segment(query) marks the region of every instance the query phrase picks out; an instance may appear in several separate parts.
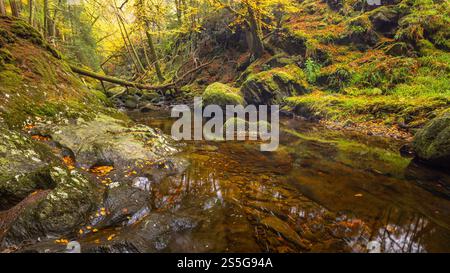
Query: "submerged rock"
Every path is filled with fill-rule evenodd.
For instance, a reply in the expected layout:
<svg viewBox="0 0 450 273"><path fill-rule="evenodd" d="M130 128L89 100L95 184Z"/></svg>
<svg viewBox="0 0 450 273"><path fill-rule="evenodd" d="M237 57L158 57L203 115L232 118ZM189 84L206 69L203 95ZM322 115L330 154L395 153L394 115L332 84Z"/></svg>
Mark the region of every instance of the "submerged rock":
<svg viewBox="0 0 450 273"><path fill-rule="evenodd" d="M450 111L446 111L445 113L435 118L425 125L425 127L418 131L415 136L413 143L413 147L417 157L420 161L434 166L450 169Z"/></svg>
<svg viewBox="0 0 450 273"><path fill-rule="evenodd" d="M265 225L270 228L279 233L288 240L300 247L304 249L310 249L310 245L309 242L303 239L286 223L278 218L274 216L269 216L261 220L261 224Z"/></svg>

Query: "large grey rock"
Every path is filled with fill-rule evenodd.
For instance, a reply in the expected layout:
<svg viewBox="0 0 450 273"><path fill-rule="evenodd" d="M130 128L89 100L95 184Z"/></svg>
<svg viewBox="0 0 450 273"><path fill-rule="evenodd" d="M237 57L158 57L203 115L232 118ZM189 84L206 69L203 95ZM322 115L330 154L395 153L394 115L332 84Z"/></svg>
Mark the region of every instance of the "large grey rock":
<svg viewBox="0 0 450 273"><path fill-rule="evenodd" d="M128 126L126 122L104 115L99 115L94 119L89 121L79 120L74 124L53 128L51 135L54 141L69 149L74 153L77 163L86 168L90 168L99 164L106 164L114 166L116 168L121 168L139 160L154 162L161 160L177 152L170 138L164 135L159 131L143 125L132 126Z"/></svg>

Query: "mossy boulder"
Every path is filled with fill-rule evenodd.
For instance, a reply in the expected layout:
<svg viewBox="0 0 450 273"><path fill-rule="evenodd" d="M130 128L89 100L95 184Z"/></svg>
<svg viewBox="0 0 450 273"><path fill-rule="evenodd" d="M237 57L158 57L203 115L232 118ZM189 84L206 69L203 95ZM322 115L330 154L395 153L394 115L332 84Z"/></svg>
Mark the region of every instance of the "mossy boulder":
<svg viewBox="0 0 450 273"><path fill-rule="evenodd" d="M20 133L3 128L0 123L0 210L8 209L18 203L28 195L37 189L45 189L50 187L46 178L48 174L46 161L52 160L45 152L45 148L35 144Z"/></svg>
<svg viewBox="0 0 450 273"><path fill-rule="evenodd" d="M69 172L68 170L60 166L54 166L49 169L48 177L54 184L54 188L48 192L44 191L37 192L31 195L19 205L10 210L11 214L17 213L20 215L8 224L6 233L1 243L2 247L21 244L25 240L30 240L34 241L47 236L62 236L76 233L81 225L86 224L89 216L95 208L99 197L99 192L94 183L75 170Z"/></svg>
<svg viewBox="0 0 450 273"><path fill-rule="evenodd" d="M261 105L278 104L286 97L296 95L301 95L307 93L310 91L303 71L295 65L289 65L281 68L276 68L250 75L243 84L241 90L244 95L244 97L248 104Z"/></svg>
<svg viewBox="0 0 450 273"><path fill-rule="evenodd" d="M416 133L413 143L413 147L417 157L421 161L437 167L450 168L450 111L446 111L446 112L432 120Z"/></svg>
<svg viewBox="0 0 450 273"><path fill-rule="evenodd" d="M365 50L375 45L379 42L380 38L376 31L375 31L371 22L367 14L364 14L357 17L350 19L347 23L346 30L337 41L340 44L353 44L357 48L361 50Z"/></svg>
<svg viewBox="0 0 450 273"><path fill-rule="evenodd" d="M87 218L96 203L97 193L95 184L76 171L69 172L59 159L55 156L49 147L39 142L32 140L21 133L4 128L0 123L0 213L2 217L2 228L5 232L0 233L0 247L20 244L25 240L34 240L50 235L58 236L76 231Z"/></svg>
<svg viewBox="0 0 450 273"><path fill-rule="evenodd" d="M388 36L393 36L398 25L399 15L398 11L390 7L384 6L373 11L369 16L369 18L375 30Z"/></svg>
<svg viewBox="0 0 450 273"><path fill-rule="evenodd" d="M285 52L290 55L298 55L305 56L307 48L306 44L308 39L306 36L301 33L295 33L290 30L286 28L275 33L271 38L270 43L277 47L282 49Z"/></svg>
<svg viewBox="0 0 450 273"><path fill-rule="evenodd" d="M223 83L215 82L207 87L204 92L202 98L203 96L203 103L206 107L206 105L218 105L224 107L227 105L242 105L246 104L239 92L239 89L231 87Z"/></svg>

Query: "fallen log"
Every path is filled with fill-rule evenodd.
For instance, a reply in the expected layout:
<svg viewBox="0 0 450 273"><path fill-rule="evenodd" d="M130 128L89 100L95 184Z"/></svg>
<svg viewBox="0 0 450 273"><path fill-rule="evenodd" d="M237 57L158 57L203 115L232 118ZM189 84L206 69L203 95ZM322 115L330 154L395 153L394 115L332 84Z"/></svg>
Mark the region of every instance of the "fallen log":
<svg viewBox="0 0 450 273"><path fill-rule="evenodd" d="M78 74L96 79L102 81L108 82L127 87L133 87L138 89L145 90L165 91L171 89L177 88L181 84L185 78L191 74L196 72L212 63L213 60L209 62L201 65L187 72L180 77L173 81L165 84L157 85L147 85L139 83L127 81L125 80L110 76L99 74L89 70L81 68L71 64L68 64L73 72Z"/></svg>
<svg viewBox="0 0 450 273"><path fill-rule="evenodd" d="M142 84L128 81L114 77L100 74L93 72L89 70L78 67L73 65L69 65L72 71L78 74L96 79L116 84L127 87L134 87L139 89L148 90L164 90L172 88L175 86L175 83L171 83L160 85L154 85L156 86Z"/></svg>

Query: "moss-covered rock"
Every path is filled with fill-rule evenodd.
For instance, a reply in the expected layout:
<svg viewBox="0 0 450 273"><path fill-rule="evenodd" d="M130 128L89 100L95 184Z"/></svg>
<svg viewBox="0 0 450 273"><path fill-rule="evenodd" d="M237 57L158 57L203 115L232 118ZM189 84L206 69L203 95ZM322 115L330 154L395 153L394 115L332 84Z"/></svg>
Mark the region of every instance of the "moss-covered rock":
<svg viewBox="0 0 450 273"><path fill-rule="evenodd" d="M446 112L432 120L423 128L417 132L413 143L413 147L419 160L432 165L449 169L450 167L450 111L446 111Z"/></svg>
<svg viewBox="0 0 450 273"><path fill-rule="evenodd" d="M239 89L231 87L223 83L215 82L207 87L204 92L202 98L203 96L203 102L205 106L210 104L217 105L224 107L227 105L244 105L245 101L239 93Z"/></svg>
<svg viewBox="0 0 450 273"><path fill-rule="evenodd" d="M80 224L84 222L95 205L97 196L95 184L76 171L69 172L48 146L33 140L18 132L7 129L0 124L0 209L7 217L3 218L2 227L6 232L0 234L0 243L1 247L20 244L25 240L35 240L46 235L61 235L76 231Z"/></svg>
<svg viewBox="0 0 450 273"><path fill-rule="evenodd" d="M34 198L31 196L32 201L23 202L24 207L15 207L13 210L20 213L8 226L7 231L2 241L2 247L20 244L25 240L38 240L38 238L51 235L56 236L75 234L81 225L87 223L89 215L95 207L99 196L95 184L76 171L68 171L62 167L55 166L49 169L49 178L55 183L54 188L48 193L41 194L37 193L38 197Z"/></svg>
<svg viewBox="0 0 450 273"><path fill-rule="evenodd" d="M280 103L283 99L283 98L294 95L301 95L309 92L309 90L305 75L302 70L295 65L289 65L281 68L275 68L268 71L264 71L259 73L250 75L243 84L241 89L248 104L260 105L264 105Z"/></svg>
<svg viewBox="0 0 450 273"><path fill-rule="evenodd" d="M45 189L50 187L50 181L47 181L48 174L46 161L50 160L43 147L36 145L30 140L21 134L7 129L0 124L0 210L7 209L19 202L29 194L37 189Z"/></svg>
<svg viewBox="0 0 450 273"><path fill-rule="evenodd" d="M338 39L337 43L347 44L351 44L355 45L358 49L363 50L371 47L377 44L380 38L376 31L373 28L373 26L367 14L364 14L357 17L350 19L347 23L346 30L344 34Z"/></svg>

